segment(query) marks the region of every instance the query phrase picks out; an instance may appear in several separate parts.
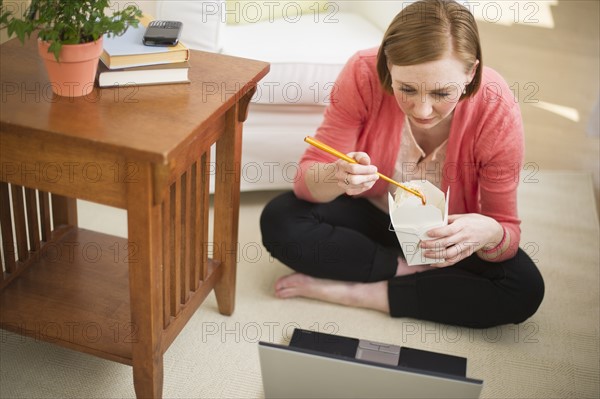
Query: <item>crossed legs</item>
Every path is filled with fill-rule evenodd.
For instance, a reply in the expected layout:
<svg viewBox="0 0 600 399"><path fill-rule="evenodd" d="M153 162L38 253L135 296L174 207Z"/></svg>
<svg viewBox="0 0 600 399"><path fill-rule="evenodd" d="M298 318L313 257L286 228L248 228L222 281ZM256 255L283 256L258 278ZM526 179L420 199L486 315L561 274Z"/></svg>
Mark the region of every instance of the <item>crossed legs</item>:
<svg viewBox="0 0 600 399"><path fill-rule="evenodd" d="M291 192L276 198L267 205L261 217L261 228L265 247L276 258L297 272L280 278L275 285L275 293L278 298L305 297L349 306L368 308L391 314L394 317L411 317L440 322L482 328L502 324L522 322L535 313L542 300L544 292L543 280L536 266L520 248L514 259L498 263L485 262L474 255L448 268L433 268L426 266L407 266L402 256L395 234L389 231L389 216L365 200L342 196L328 204L315 204L297 199Z"/></svg>

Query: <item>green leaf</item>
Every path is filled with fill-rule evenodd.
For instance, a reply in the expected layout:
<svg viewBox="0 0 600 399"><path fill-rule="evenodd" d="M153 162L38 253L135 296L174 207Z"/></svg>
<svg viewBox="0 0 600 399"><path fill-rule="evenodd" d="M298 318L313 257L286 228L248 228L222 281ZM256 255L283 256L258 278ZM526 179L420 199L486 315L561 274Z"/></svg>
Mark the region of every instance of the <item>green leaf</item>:
<svg viewBox="0 0 600 399"><path fill-rule="evenodd" d="M142 13L137 6L130 5L121 10L113 11L111 15L107 15L107 9L111 7L110 0L32 0L30 6L22 17L15 17L12 12L5 7L3 0L0 0L0 27L7 27L8 36L16 35L22 43L36 30L40 29L38 36L43 40L51 42L51 50L57 59L63 44L72 44L85 43L97 40L105 34L109 36L121 35L131 26L137 27Z"/></svg>

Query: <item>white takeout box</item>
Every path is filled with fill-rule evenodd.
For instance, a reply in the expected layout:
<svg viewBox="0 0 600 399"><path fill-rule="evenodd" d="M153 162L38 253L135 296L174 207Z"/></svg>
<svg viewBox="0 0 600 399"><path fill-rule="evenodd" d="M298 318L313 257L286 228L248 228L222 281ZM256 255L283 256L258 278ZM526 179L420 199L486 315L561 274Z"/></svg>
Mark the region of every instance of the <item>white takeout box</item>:
<svg viewBox="0 0 600 399"><path fill-rule="evenodd" d="M391 194L388 194L389 210L392 225L403 251L405 257L409 266L438 263L442 262L445 260L428 258L424 256L421 249L418 245L420 241L430 238L426 233L430 229L447 225L448 217L449 187L445 198L443 192L428 181L414 180L410 183L416 183L421 187L420 190L426 195L426 205L422 205L421 198L414 195L411 195L405 199L401 205L396 204Z"/></svg>

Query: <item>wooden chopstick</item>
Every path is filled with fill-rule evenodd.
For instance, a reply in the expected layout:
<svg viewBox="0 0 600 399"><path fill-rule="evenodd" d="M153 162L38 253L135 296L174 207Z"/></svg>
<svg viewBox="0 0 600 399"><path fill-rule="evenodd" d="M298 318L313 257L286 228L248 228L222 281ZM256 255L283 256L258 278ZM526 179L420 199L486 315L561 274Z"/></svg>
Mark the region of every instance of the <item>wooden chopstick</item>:
<svg viewBox="0 0 600 399"><path fill-rule="evenodd" d="M355 159L351 158L337 150L307 135L304 140L304 141L326 152L350 163L358 163ZM425 195L416 190L410 188L382 174L378 172L379 177L386 181L399 187L421 198L422 204L425 205L426 201Z"/></svg>

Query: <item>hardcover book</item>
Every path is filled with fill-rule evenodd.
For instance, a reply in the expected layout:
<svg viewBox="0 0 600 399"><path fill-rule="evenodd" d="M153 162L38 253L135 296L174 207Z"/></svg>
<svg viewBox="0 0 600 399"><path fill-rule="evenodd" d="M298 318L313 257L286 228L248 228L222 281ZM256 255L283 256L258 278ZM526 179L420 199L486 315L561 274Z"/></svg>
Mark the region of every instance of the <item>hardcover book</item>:
<svg viewBox="0 0 600 399"><path fill-rule="evenodd" d="M169 47L147 46L143 44L143 36L149 23L153 18L145 14L140 20L138 27L130 27L122 36L104 37L104 48L100 58L108 69L116 69L184 62L189 60L190 51L184 44L180 42L175 46Z"/></svg>
<svg viewBox="0 0 600 399"><path fill-rule="evenodd" d="M98 87L105 87L131 85L165 84L170 83L189 83L188 75L189 69L189 63L187 62L152 65L117 69L110 69L100 62L98 68Z"/></svg>

